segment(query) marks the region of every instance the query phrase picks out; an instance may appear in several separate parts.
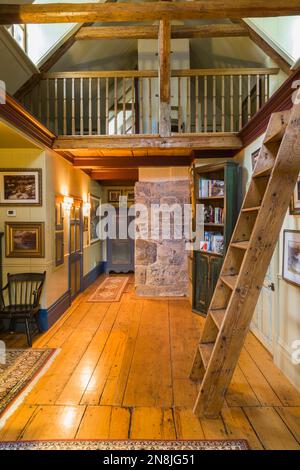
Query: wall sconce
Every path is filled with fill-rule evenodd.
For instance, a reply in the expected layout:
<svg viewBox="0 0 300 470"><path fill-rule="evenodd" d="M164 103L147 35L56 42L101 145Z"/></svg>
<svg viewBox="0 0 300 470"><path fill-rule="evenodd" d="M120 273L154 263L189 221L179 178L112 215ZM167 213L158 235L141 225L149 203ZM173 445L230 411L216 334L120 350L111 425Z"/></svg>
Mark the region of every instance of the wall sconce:
<svg viewBox="0 0 300 470"><path fill-rule="evenodd" d="M72 206L74 202L74 199L72 197L66 196L65 196L63 200L63 202L64 208L66 212L70 212Z"/></svg>
<svg viewBox="0 0 300 470"><path fill-rule="evenodd" d="M83 216L85 217L89 217L90 213L91 205L89 202L84 202L83 207Z"/></svg>

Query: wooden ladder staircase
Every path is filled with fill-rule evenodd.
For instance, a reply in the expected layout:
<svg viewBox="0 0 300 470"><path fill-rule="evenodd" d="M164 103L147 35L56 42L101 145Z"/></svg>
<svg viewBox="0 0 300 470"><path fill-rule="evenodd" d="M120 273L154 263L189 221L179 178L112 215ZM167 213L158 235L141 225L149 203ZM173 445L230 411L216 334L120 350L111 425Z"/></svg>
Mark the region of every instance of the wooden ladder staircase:
<svg viewBox="0 0 300 470"><path fill-rule="evenodd" d="M300 169L300 105L294 105L290 111L275 113L271 116L264 141L258 157L250 185L244 200L240 213L211 302L199 345L196 351L190 377L194 381L202 381L193 412L199 416L216 417L221 410L226 392L229 385L245 340L261 289L294 189Z"/></svg>

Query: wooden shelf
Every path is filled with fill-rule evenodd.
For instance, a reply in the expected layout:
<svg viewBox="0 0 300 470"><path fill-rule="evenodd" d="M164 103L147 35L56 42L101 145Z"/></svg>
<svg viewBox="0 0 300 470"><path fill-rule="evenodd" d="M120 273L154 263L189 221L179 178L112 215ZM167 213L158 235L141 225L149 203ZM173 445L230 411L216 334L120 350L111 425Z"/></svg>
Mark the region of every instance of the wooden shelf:
<svg viewBox="0 0 300 470"><path fill-rule="evenodd" d="M257 207L251 207L242 209L242 212L253 212L257 211L257 213L260 209L260 206L255 206Z"/></svg>
<svg viewBox="0 0 300 470"><path fill-rule="evenodd" d="M240 249L245 250L247 250L248 249L249 241L240 241L238 242L234 242L230 244L231 247Z"/></svg>
<svg viewBox="0 0 300 470"><path fill-rule="evenodd" d="M215 252L210 251L206 251L202 250L198 249L200 250L194 250L200 253L211 255L222 257L224 256L223 254Z"/></svg>
<svg viewBox="0 0 300 470"><path fill-rule="evenodd" d="M224 224L222 223L218 224L220 223L204 223L204 226L213 227L219 227L223 228L224 226Z"/></svg>
<svg viewBox="0 0 300 470"><path fill-rule="evenodd" d="M198 200L208 201L213 200L224 200L225 196L213 196L209 197L199 197L195 198Z"/></svg>
<svg viewBox="0 0 300 470"><path fill-rule="evenodd" d="M220 328L222 324L224 317L226 313L226 309L217 309L215 310L210 310L209 312L217 327Z"/></svg>
<svg viewBox="0 0 300 470"><path fill-rule="evenodd" d="M199 344L199 349L203 363L205 368L207 368L214 346L214 343L206 343L204 344Z"/></svg>
<svg viewBox="0 0 300 470"><path fill-rule="evenodd" d="M221 279L223 283L227 285L230 289L234 290L235 288L238 276L236 275L230 276L226 275L228 276L222 276Z"/></svg>

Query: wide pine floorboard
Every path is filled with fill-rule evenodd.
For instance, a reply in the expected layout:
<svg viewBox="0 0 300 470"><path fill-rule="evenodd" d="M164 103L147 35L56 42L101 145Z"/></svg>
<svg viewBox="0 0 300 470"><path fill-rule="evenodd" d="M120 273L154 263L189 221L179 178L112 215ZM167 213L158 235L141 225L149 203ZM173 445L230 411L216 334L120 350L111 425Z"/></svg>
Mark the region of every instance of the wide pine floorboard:
<svg viewBox="0 0 300 470"><path fill-rule="evenodd" d="M197 393L197 385L189 380L188 376L194 353L204 323L204 319L192 313L188 300L169 300L141 299L135 296L132 277L119 303L87 303L88 296L102 280L101 277L95 284L79 295L67 312L47 333L35 338L34 347L60 348L60 352L55 361L0 431L0 440L67 439L247 439L252 449L300 449L300 395L274 364L270 355L251 333L248 336L221 413L217 419L198 419L192 412ZM1 335L9 347L26 347L24 335Z"/></svg>

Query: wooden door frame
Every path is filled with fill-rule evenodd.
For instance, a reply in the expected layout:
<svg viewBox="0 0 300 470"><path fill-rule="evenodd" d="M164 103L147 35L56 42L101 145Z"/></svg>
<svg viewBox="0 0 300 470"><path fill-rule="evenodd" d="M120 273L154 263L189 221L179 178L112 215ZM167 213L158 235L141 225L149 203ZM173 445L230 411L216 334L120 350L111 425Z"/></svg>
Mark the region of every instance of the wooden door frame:
<svg viewBox="0 0 300 470"><path fill-rule="evenodd" d="M78 292L76 292L72 297L71 288L71 261L72 257L71 248L71 212L70 210L69 219L69 225L68 229L69 231L68 250L69 254L68 269L68 286L70 294L71 299L71 303L83 289L83 215L82 213L83 203L82 199L74 197L74 202L76 201L80 203L80 220L79 224L80 238L80 287Z"/></svg>

